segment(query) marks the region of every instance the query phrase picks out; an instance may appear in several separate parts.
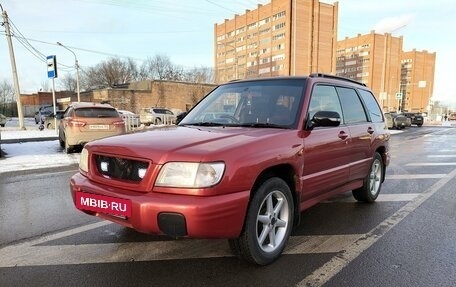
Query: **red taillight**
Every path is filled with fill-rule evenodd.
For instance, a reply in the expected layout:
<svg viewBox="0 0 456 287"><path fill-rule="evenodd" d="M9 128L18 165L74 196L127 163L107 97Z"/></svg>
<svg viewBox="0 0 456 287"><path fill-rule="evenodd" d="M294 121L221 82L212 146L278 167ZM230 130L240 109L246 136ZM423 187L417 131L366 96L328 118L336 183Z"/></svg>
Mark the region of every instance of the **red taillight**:
<svg viewBox="0 0 456 287"><path fill-rule="evenodd" d="M123 121L117 121L112 124L115 126L124 126L125 124L125 122Z"/></svg>
<svg viewBox="0 0 456 287"><path fill-rule="evenodd" d="M75 120L70 120L68 123L69 126L72 127L84 127L86 124L86 122L79 121Z"/></svg>

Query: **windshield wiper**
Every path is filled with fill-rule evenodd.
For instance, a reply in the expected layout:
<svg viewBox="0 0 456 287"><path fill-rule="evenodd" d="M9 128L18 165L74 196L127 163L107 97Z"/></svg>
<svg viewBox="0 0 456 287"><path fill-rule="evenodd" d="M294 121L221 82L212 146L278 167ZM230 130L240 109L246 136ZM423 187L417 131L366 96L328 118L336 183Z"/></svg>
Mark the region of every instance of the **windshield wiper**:
<svg viewBox="0 0 456 287"><path fill-rule="evenodd" d="M211 122L198 122L194 123L188 123L182 124L183 126L187 125L200 126L225 126L227 125L223 123Z"/></svg>
<svg viewBox="0 0 456 287"><path fill-rule="evenodd" d="M272 123L245 123L238 125L244 127L262 128L276 128L285 129L289 129L289 127Z"/></svg>

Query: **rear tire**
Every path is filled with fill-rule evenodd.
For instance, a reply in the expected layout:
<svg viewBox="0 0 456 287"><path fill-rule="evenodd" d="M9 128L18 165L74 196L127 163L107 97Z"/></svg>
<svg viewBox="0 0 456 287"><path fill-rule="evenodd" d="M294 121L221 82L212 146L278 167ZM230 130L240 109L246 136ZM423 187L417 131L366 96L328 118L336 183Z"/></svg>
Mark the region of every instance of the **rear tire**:
<svg viewBox="0 0 456 287"><path fill-rule="evenodd" d="M376 200L380 192L384 176L384 164L381 156L377 151L373 158L372 164L368 174L364 180L363 187L353 190L352 193L354 197L357 201L368 202L370 203Z"/></svg>
<svg viewBox="0 0 456 287"><path fill-rule="evenodd" d="M271 263L279 257L283 251L292 229L294 215L293 200L289 186L280 178L275 177L269 179L264 182L255 190L248 209L243 230L239 238L229 240L229 244L231 249L235 255L239 256L249 262L260 265L266 265Z"/></svg>
<svg viewBox="0 0 456 287"><path fill-rule="evenodd" d="M74 147L68 144L67 140L65 138L64 145L65 153L69 154L73 152L73 149Z"/></svg>

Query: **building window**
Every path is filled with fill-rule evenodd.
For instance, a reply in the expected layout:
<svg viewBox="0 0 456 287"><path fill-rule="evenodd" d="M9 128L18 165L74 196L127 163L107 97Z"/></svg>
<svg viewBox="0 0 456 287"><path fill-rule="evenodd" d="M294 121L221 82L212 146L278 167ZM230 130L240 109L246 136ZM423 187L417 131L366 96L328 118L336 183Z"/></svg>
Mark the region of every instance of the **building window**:
<svg viewBox="0 0 456 287"><path fill-rule="evenodd" d="M248 30L255 28L259 25L258 24L257 22L253 22L255 23L248 24L247 27Z"/></svg>
<svg viewBox="0 0 456 287"><path fill-rule="evenodd" d="M267 29L260 30L259 33L261 35L268 33L270 30L270 28L265 28Z"/></svg>
<svg viewBox="0 0 456 287"><path fill-rule="evenodd" d="M270 17L267 17L267 18L260 20L259 24L260 26L270 22Z"/></svg>
<svg viewBox="0 0 456 287"><path fill-rule="evenodd" d="M284 69L284 65L282 63L281 65L277 65L272 68L272 71L279 71Z"/></svg>
<svg viewBox="0 0 456 287"><path fill-rule="evenodd" d="M273 36L273 40L277 40L285 38L285 33L281 33Z"/></svg>
<svg viewBox="0 0 456 287"><path fill-rule="evenodd" d="M253 42L249 44L248 44L247 48L250 49L258 47L257 46L257 42Z"/></svg>
<svg viewBox="0 0 456 287"><path fill-rule="evenodd" d="M281 55L276 55L272 57L272 61L277 61L284 60L285 58L285 54L279 54Z"/></svg>
<svg viewBox="0 0 456 287"><path fill-rule="evenodd" d="M277 51L280 50L285 49L285 44L283 43L278 45L277 45L273 47L273 51Z"/></svg>
<svg viewBox="0 0 456 287"><path fill-rule="evenodd" d="M273 28L273 30L276 30L281 29L285 27L285 22L281 22L283 23L276 24Z"/></svg>
<svg viewBox="0 0 456 287"><path fill-rule="evenodd" d="M282 11L278 13L273 15L273 20L276 20L285 16L285 11Z"/></svg>
<svg viewBox="0 0 456 287"><path fill-rule="evenodd" d="M272 39L268 37L268 38L261 39L260 41L260 45L263 45L269 43L271 40Z"/></svg>
<svg viewBox="0 0 456 287"><path fill-rule="evenodd" d="M240 27L242 28L238 28L236 31L236 35L240 33L245 32L245 27Z"/></svg>

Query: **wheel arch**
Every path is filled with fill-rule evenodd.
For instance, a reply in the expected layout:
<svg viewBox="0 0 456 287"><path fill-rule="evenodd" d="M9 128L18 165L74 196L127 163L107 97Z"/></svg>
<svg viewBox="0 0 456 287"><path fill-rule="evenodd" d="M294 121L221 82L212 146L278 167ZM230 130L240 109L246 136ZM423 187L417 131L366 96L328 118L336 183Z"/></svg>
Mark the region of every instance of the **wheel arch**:
<svg viewBox="0 0 456 287"><path fill-rule="evenodd" d="M382 159L383 165L383 171L382 182L384 182L385 178L387 162L387 151L385 146L382 146L378 148L377 147L376 152L379 153Z"/></svg>
<svg viewBox="0 0 456 287"><path fill-rule="evenodd" d="M261 172L256 179L252 187L250 196L249 201L250 202L255 192L262 183L268 179L273 177L277 177L282 179L289 186L291 193L293 201L294 211L294 216L293 220L294 226L298 226L300 219L300 208L299 210L300 202L300 192L298 189L299 183L298 185L299 178L292 166L288 164L282 164L278 165L269 167Z"/></svg>

